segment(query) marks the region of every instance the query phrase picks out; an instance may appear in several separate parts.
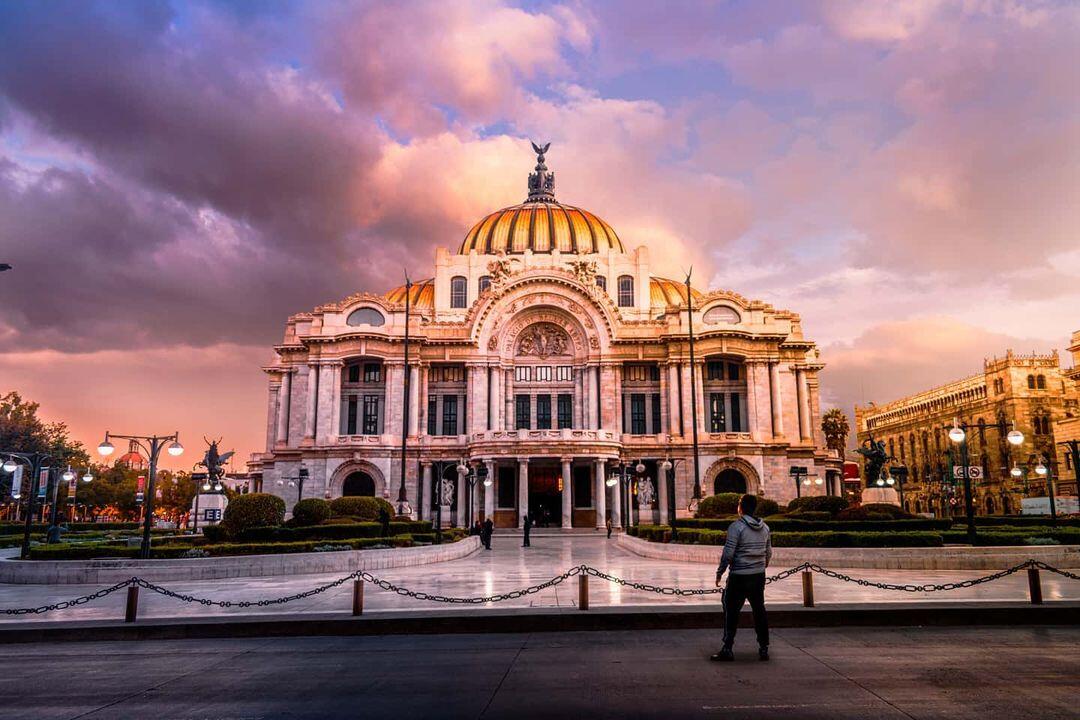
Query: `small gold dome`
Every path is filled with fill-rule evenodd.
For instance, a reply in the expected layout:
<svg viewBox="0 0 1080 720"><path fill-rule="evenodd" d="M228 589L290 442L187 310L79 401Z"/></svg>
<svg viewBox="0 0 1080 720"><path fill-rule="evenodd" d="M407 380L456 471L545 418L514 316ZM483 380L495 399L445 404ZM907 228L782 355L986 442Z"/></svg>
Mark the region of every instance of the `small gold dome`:
<svg viewBox="0 0 1080 720"><path fill-rule="evenodd" d="M416 281L412 284L409 301L412 308L417 309L430 309L434 307L434 278ZM383 296L390 302L404 304L406 299L406 289L404 284L391 290Z"/></svg>
<svg viewBox="0 0 1080 720"><path fill-rule="evenodd" d="M662 277L652 276L650 280L650 298L652 306L686 305L686 287L684 283ZM692 295L695 303L700 302L704 296L697 289L691 288Z"/></svg>
<svg viewBox="0 0 1080 720"><path fill-rule="evenodd" d="M551 253L556 247L560 252L585 254L606 252L611 249L623 254L624 248L614 230L605 222L588 211L554 202L539 202L533 201L502 209L490 214L476 224L465 237L459 252L464 255L475 249L479 254L522 254L528 249L535 253Z"/></svg>

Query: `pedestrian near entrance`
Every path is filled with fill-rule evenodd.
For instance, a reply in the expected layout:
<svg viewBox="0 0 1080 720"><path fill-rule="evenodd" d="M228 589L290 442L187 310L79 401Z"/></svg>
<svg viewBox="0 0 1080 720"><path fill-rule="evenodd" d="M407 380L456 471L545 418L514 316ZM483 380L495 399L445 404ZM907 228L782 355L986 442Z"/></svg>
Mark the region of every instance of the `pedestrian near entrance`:
<svg viewBox="0 0 1080 720"><path fill-rule="evenodd" d="M606 521L606 526L607 538L610 539L612 535L613 529L612 521L609 517Z"/></svg>
<svg viewBox="0 0 1080 720"><path fill-rule="evenodd" d="M730 569L724 597L724 630L723 645L720 651L710 657L715 661L730 661L734 659L733 647L743 605L748 599L751 605L759 648L759 660L769 660L769 641L768 626L764 599L765 571L771 560L772 553L770 531L764 521L756 517L757 499L754 495L747 494L742 496L738 508L739 519L730 525L727 531L726 541L716 576L716 586L719 586L724 572Z"/></svg>
<svg viewBox="0 0 1080 720"><path fill-rule="evenodd" d="M524 538L523 543L523 547L530 547L530 533L532 525L532 520L529 514L526 514L524 518L523 525Z"/></svg>
<svg viewBox="0 0 1080 720"><path fill-rule="evenodd" d="M490 518L486 518L483 524L481 532L481 540L486 550L491 550L491 541L494 528L493 522Z"/></svg>

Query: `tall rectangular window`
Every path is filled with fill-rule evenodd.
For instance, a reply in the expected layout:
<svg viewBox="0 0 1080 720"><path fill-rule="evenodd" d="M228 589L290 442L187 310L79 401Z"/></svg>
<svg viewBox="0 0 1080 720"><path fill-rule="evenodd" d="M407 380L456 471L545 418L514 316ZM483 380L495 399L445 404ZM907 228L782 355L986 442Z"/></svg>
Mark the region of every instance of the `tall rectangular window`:
<svg viewBox="0 0 1080 720"><path fill-rule="evenodd" d="M438 418L437 411L437 395L429 395L428 401L427 418L427 434L433 436L438 434L437 429Z"/></svg>
<svg viewBox="0 0 1080 720"><path fill-rule="evenodd" d="M381 382L381 365L377 363L364 363L364 383L377 383Z"/></svg>
<svg viewBox="0 0 1080 720"><path fill-rule="evenodd" d="M651 397L652 406L651 407L652 434L661 434L661 397L659 393L654 393Z"/></svg>
<svg viewBox="0 0 1080 720"><path fill-rule="evenodd" d="M348 397L346 421L346 434L351 435L357 434L357 422L358 398L353 394Z"/></svg>
<svg viewBox="0 0 1080 720"><path fill-rule="evenodd" d="M624 275L619 277L617 281L618 285L618 305L621 307L634 307L634 280L632 276Z"/></svg>
<svg viewBox="0 0 1080 720"><path fill-rule="evenodd" d="M573 396L570 394L559 394L557 397L557 420L559 429L567 429L572 428L573 402Z"/></svg>
<svg viewBox="0 0 1080 720"><path fill-rule="evenodd" d="M710 393L710 432L715 433L725 432L724 393Z"/></svg>
<svg viewBox="0 0 1080 720"><path fill-rule="evenodd" d="M532 382L532 366L517 366L515 369L515 382Z"/></svg>
<svg viewBox="0 0 1080 720"><path fill-rule="evenodd" d="M455 309L467 307L467 279L462 276L456 276L451 278L450 297L450 306Z"/></svg>
<svg viewBox="0 0 1080 720"><path fill-rule="evenodd" d="M360 375L361 365L352 365L348 367L348 383L358 383L360 380Z"/></svg>
<svg viewBox="0 0 1080 720"><path fill-rule="evenodd" d="M367 435L374 435L378 434L378 404L379 396L375 395L363 395L363 417L362 434Z"/></svg>
<svg viewBox="0 0 1080 720"><path fill-rule="evenodd" d="M706 379L711 380L724 380L724 363L717 361L710 361L706 363Z"/></svg>
<svg viewBox="0 0 1080 720"><path fill-rule="evenodd" d="M573 368L570 366L556 366L556 381L567 382L573 380Z"/></svg>
<svg viewBox="0 0 1080 720"><path fill-rule="evenodd" d="M734 432L741 432L743 431L741 419L741 396L737 393L732 393L730 396L731 412L731 430Z"/></svg>
<svg viewBox="0 0 1080 720"><path fill-rule="evenodd" d="M638 435L646 434L646 422L645 395L640 393L631 394L630 410L631 434Z"/></svg>
<svg viewBox="0 0 1080 720"><path fill-rule="evenodd" d="M552 370L551 366L537 366L535 369L535 380L539 382L543 381L548 382L552 380Z"/></svg>
<svg viewBox="0 0 1080 720"><path fill-rule="evenodd" d="M453 395L444 395L442 399L443 403L442 424L442 435L458 435L458 397Z"/></svg>
<svg viewBox="0 0 1080 720"><path fill-rule="evenodd" d="M522 394L515 397L515 429L530 429L531 423L531 403L529 395Z"/></svg>
<svg viewBox="0 0 1080 720"><path fill-rule="evenodd" d="M537 401L537 429L551 429L551 395L538 395L536 399Z"/></svg>

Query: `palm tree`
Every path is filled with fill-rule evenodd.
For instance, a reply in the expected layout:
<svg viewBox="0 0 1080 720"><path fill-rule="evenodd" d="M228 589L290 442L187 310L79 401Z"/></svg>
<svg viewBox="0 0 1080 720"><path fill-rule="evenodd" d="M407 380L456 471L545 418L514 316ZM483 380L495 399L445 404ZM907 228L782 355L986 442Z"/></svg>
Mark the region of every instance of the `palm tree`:
<svg viewBox="0 0 1080 720"><path fill-rule="evenodd" d="M836 450L843 458L846 447L847 439L850 432L849 422L845 414L838 408L832 408L822 415L821 429L826 439L826 444L829 449Z"/></svg>

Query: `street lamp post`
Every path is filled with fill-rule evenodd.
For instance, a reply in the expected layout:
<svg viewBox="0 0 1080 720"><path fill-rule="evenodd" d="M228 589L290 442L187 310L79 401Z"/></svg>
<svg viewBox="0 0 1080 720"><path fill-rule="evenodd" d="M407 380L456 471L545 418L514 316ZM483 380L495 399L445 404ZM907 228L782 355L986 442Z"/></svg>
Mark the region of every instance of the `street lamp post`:
<svg viewBox="0 0 1080 720"><path fill-rule="evenodd" d="M407 458L407 442L410 419L410 383L411 369L409 363L410 339L409 331L411 304L411 281L406 273L405 294L404 363L403 371L404 375L402 401L403 410L401 444L401 471L398 495L398 513L400 517L412 513L408 502L406 484Z"/></svg>
<svg viewBox="0 0 1080 720"><path fill-rule="evenodd" d="M694 464L694 479L693 494L689 505L692 510L701 499L699 439L698 434L698 415L696 381L695 350L692 317L693 310L691 280L692 266L685 279L688 313L688 335L690 370L691 411L692 441Z"/></svg>
<svg viewBox="0 0 1080 720"><path fill-rule="evenodd" d="M1044 477L1047 485L1047 494L1050 506L1051 524L1056 527L1057 523L1056 504L1053 483L1053 475L1049 460L1044 456L1040 456L1038 463L1035 468L1035 471L1039 476Z"/></svg>
<svg viewBox="0 0 1080 720"><path fill-rule="evenodd" d="M24 559L29 558L29 546L34 510L34 504L38 491L39 476L45 461L51 459L51 454L39 452L28 453L12 452L1 452L7 458L3 464L4 471L14 475L19 466L30 469L31 474L27 499L27 506L20 557Z"/></svg>
<svg viewBox="0 0 1080 720"><path fill-rule="evenodd" d="M184 450L178 439L178 432L165 436L145 436L113 434L106 432L105 438L98 448L98 452L105 457L111 455L115 449L109 438L117 438L136 442L143 450L148 452L149 462L149 474L147 491L144 501L144 522L142 543L140 553L140 557L144 559L150 559L150 541L155 495L155 488L158 459L163 448L167 448L167 452L174 457L181 455Z"/></svg>
<svg viewBox="0 0 1080 720"><path fill-rule="evenodd" d="M795 481L797 498L801 498L801 487L803 483L803 478L808 476L808 469L804 466L792 466L789 470L789 474Z"/></svg>
<svg viewBox="0 0 1080 720"><path fill-rule="evenodd" d="M961 464L965 496L965 508L968 542L974 544L976 536L976 531L974 519L974 509L969 462L969 452L967 438L967 431L972 427L966 423L960 423L955 418L952 427L948 429L948 436L951 441L959 445L961 456ZM1024 441L1024 436L1020 431L1013 429L1008 432L1006 436L1008 443L1014 446L1020 446ZM1011 426L1007 421L998 423L980 425L984 429L990 427L1003 430Z"/></svg>
<svg viewBox="0 0 1080 720"><path fill-rule="evenodd" d="M669 500L667 505L668 509L668 523L671 528L672 542L677 538L676 519L676 502L675 469L680 462L685 462L685 458L673 458L669 456L663 460L660 466L661 470L665 473L665 479L663 492L667 493Z"/></svg>
<svg viewBox="0 0 1080 720"><path fill-rule="evenodd" d="M612 487L619 483L621 491L619 509L624 531L628 530L631 524L632 500L630 496L631 490L632 476L626 471L630 463L625 460L619 460L619 472L611 474L606 481L607 487ZM638 460L634 470L639 473L644 472L644 464Z"/></svg>

